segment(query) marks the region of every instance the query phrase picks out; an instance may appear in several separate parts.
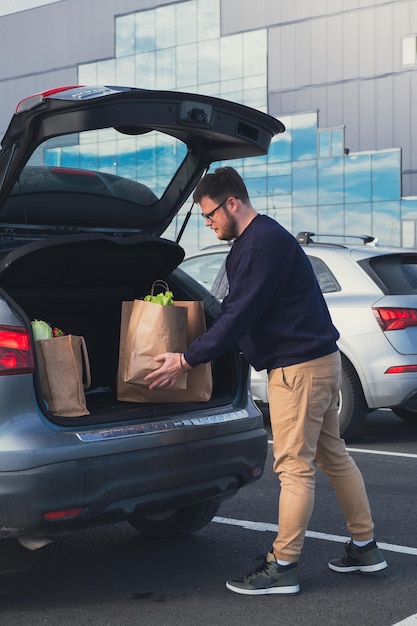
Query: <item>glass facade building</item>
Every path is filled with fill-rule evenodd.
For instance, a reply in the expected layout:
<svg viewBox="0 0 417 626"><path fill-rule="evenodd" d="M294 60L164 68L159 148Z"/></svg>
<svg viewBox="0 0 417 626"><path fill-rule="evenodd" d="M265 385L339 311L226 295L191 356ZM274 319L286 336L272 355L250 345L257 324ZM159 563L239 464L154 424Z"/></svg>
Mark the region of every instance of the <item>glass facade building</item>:
<svg viewBox="0 0 417 626"><path fill-rule="evenodd" d="M417 20L417 0L376 2L369 0L336 0L332 6L322 0L313 3L302 0L292 3L275 0L161 0L157 6L150 0L91 0L83 6L73 1L27 0L32 10L0 18L0 34L6 47L12 18L16 20L24 41L25 30L48 28L47 19L68 23L65 33L58 34L54 48L54 31L49 30L46 44L40 34L39 44L25 60L17 56L2 68L4 93L14 104L23 96L62 84L111 84L202 93L236 101L276 115L286 125L286 132L273 140L268 156L229 163L243 175L255 208L277 219L294 234L300 231L373 235L383 244L417 248L417 167L413 147L413 93L417 92L417 36L409 30L414 16ZM79 145L69 139L66 149L50 150L50 161L72 166L88 159L89 143L100 142L101 159L90 166L122 175L125 169L144 168L146 152L138 162L131 159L133 137L120 141L109 135L95 134L83 138ZM215 242L195 207L181 243L188 254ZM159 171L147 171L149 186L157 192L158 181L182 155L178 148L149 135L149 149L157 148L161 155ZM174 238L191 204L186 204L166 235ZM96 29L90 27L93 19L99 22ZM71 28L71 20L81 27ZM88 24L88 34L81 29Z"/></svg>
<svg viewBox="0 0 417 626"><path fill-rule="evenodd" d="M319 128L319 112L314 110L279 117L286 127L286 132L274 140L267 156L230 163L244 176L254 207L277 219L294 234L306 230L325 233L371 234L385 245L416 247L417 198L401 198L401 148L351 154L345 146L345 127ZM79 84L123 84L149 88L189 91L222 97L267 111L268 47L268 32L266 28L230 35L221 35L221 0L190 0L115 17L115 58L79 65ZM188 253L214 243L212 234L200 220L197 209L188 226L186 237L182 242ZM167 235L174 238L190 205L184 207Z"/></svg>

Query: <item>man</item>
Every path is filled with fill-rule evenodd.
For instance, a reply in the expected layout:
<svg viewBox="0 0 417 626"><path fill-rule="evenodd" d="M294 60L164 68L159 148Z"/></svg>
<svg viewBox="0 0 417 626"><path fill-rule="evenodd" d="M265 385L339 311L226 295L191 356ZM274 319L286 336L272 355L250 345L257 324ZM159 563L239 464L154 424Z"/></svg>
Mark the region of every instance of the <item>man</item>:
<svg viewBox="0 0 417 626"><path fill-rule="evenodd" d="M246 576L226 583L227 589L242 594L297 594L300 589L297 574L297 565L314 502L315 466L320 467L329 477L343 511L351 538L345 547L346 554L340 559L331 560L328 565L335 572L373 572L384 569L387 565L373 537L373 522L362 476L339 435L337 404L341 378L341 359L336 342L339 335L333 324L308 258L294 237L273 219L257 213L251 203L243 180L233 168L225 167L203 177L194 193L194 201L200 205L203 218L220 240L235 240L225 263L230 290L222 305L222 313L205 334L195 340L184 354L166 353L156 357L162 367L147 376L151 388L169 388L181 372L213 359L237 343L249 362L256 370L267 369L275 471L279 476L281 487L279 502L279 530L271 549L260 566Z"/></svg>

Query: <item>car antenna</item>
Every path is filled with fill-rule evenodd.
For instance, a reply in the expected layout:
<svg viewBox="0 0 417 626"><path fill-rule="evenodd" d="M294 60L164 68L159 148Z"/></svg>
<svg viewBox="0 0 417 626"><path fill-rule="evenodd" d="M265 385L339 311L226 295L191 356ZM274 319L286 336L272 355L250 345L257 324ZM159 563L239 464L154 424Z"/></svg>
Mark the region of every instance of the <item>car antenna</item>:
<svg viewBox="0 0 417 626"><path fill-rule="evenodd" d="M193 201L186 215L183 223L176 239L176 243L179 244L185 229L191 216L193 208L195 204L195 202ZM207 167L204 171L201 177L201 178L206 175L209 169L209 167Z"/></svg>

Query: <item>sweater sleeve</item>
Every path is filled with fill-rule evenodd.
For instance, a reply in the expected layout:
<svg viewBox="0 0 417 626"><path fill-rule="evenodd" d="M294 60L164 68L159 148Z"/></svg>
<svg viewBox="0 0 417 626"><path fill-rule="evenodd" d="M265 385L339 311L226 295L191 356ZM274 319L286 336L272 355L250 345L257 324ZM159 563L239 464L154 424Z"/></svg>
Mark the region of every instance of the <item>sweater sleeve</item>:
<svg viewBox="0 0 417 626"><path fill-rule="evenodd" d="M185 354L186 361L193 367L199 364L211 361L237 344L257 323L264 313L271 301L280 292L279 279L276 271L277 261L272 251L242 246L242 249L232 250L228 264L229 282L229 293L222 304L222 313L212 326L201 336L192 342Z"/></svg>

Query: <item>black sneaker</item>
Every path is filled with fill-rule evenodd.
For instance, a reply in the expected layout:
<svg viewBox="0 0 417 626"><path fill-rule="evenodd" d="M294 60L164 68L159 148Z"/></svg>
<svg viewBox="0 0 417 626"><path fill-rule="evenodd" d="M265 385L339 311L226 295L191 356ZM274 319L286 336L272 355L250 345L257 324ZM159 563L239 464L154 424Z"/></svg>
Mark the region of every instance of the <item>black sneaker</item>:
<svg viewBox="0 0 417 626"><path fill-rule="evenodd" d="M359 572L370 573L379 571L386 568L387 564L375 541L373 541L362 547L355 546L352 541L348 541L345 545L346 555L340 559L333 559L328 564L329 568L337 572Z"/></svg>
<svg viewBox="0 0 417 626"><path fill-rule="evenodd" d="M292 563L286 566L278 565L273 554L269 552L266 557L262 556L257 559L262 559L262 564L257 567L254 571L239 579L226 581L226 587L230 590L237 593L250 595L279 594L285 595L298 594L300 590L296 568L298 563Z"/></svg>

